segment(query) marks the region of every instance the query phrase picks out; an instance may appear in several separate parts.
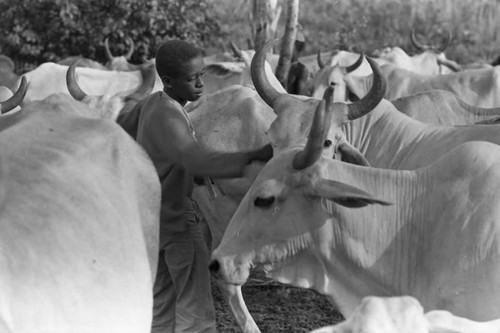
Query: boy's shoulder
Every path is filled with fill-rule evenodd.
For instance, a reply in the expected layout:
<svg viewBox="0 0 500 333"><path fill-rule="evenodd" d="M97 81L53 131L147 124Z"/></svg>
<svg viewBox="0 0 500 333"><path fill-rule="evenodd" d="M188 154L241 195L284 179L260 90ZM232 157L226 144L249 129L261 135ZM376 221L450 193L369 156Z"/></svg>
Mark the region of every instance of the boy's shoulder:
<svg viewBox="0 0 500 333"><path fill-rule="evenodd" d="M140 105L141 109L148 110L152 112L159 112L166 113L170 110L182 111L183 107L177 102L170 97L166 93L162 91L158 91L148 96L142 100Z"/></svg>

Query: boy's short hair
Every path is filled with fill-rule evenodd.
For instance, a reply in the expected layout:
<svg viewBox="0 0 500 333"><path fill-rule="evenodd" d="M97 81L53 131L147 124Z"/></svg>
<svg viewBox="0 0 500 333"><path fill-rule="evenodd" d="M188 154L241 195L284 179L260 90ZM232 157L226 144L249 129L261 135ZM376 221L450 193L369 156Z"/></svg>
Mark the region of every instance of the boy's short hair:
<svg viewBox="0 0 500 333"><path fill-rule="evenodd" d="M190 43L182 40L172 40L165 42L161 45L156 54L156 69L160 78L167 76L174 77L178 75L184 64L197 57L202 55L202 50Z"/></svg>

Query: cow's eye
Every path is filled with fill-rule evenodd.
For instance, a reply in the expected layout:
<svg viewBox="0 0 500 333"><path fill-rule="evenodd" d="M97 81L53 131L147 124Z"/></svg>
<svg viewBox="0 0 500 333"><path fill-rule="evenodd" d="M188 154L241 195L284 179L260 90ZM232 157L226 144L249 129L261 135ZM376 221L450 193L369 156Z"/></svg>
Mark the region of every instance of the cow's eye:
<svg viewBox="0 0 500 333"><path fill-rule="evenodd" d="M263 197L257 197L254 201L254 205L258 207L269 207L274 203L275 199L274 195L270 197L265 198Z"/></svg>
<svg viewBox="0 0 500 333"><path fill-rule="evenodd" d="M328 139L326 141L325 139L323 146L326 148L331 146L332 145L332 141Z"/></svg>

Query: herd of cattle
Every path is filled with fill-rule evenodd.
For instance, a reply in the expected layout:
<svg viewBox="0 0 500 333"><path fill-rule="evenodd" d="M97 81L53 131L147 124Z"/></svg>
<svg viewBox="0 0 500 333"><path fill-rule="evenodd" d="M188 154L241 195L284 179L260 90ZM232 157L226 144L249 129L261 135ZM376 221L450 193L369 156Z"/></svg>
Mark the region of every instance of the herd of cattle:
<svg viewBox="0 0 500 333"><path fill-rule="evenodd" d="M300 58L312 74L306 91L294 95L285 90L273 74L278 58L269 53L273 40L259 50L238 50L206 58L205 96L186 106L202 145L218 151L250 150L271 142L275 155L268 163L252 163L244 178L220 180L196 187L194 196L209 227L213 252L210 267L243 333L261 332L246 307L241 290L252 269L260 269L277 282L316 290L328 296L346 318L345 322L313 332L403 332L422 333L455 332L500 333L500 126L500 67L487 64L458 64L446 58L443 49L419 45L412 34L412 40L422 53L410 57L399 47L384 49L374 58L345 51L326 52ZM10 60L1 55L0 64L0 332L149 332L152 312L152 290L157 262L160 185L151 161L133 139L134 125L119 121L139 99L163 87L151 60L140 66L127 63L134 47L124 57L113 57L107 46L110 62L106 67L88 59L69 59L60 64L46 63L18 77Z"/></svg>

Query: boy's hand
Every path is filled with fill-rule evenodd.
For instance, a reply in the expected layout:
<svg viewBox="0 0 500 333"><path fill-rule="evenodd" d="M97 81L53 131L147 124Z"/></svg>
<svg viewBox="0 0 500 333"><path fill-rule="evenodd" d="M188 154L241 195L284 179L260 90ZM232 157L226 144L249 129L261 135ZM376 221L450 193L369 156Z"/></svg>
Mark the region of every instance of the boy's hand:
<svg viewBox="0 0 500 333"><path fill-rule="evenodd" d="M249 159L248 163L250 163L253 161L259 161L266 162L270 160L273 156L273 149L271 144L266 144L266 145L257 150L251 151L247 154L249 154Z"/></svg>

